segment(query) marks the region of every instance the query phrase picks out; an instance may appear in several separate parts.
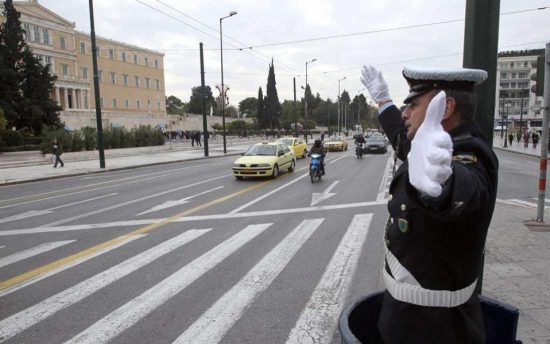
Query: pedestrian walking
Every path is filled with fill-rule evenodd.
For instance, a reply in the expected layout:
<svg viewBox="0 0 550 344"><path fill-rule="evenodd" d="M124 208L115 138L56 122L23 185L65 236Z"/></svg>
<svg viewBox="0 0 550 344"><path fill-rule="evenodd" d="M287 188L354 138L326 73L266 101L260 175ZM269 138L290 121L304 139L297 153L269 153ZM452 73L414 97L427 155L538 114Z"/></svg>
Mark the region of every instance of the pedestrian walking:
<svg viewBox="0 0 550 344"><path fill-rule="evenodd" d="M321 141L324 141L324 137L325 135L324 131L322 132L320 137Z"/></svg>
<svg viewBox="0 0 550 344"><path fill-rule="evenodd" d="M509 144L510 148L512 145L512 143L514 139L514 136L511 132L508 136Z"/></svg>
<svg viewBox="0 0 550 344"><path fill-rule="evenodd" d="M522 136L521 130L517 132L518 133L516 135L518 146L521 140Z"/></svg>
<svg viewBox="0 0 550 344"><path fill-rule="evenodd" d="M475 289L481 269L486 237L496 201L498 169L498 160L474 118L476 103L474 85L483 82L488 76L483 70L456 68L450 69L404 68L403 74L409 85L409 94L404 101L407 106L402 113L393 103L382 73L371 66L363 68L361 80L379 107L379 120L399 159L403 161L392 178L388 205L389 217L385 231L385 248L386 254L383 275L386 291L384 295L378 325L381 339L366 342L393 344L400 343L485 343L484 323L479 298Z"/></svg>
<svg viewBox="0 0 550 344"><path fill-rule="evenodd" d="M532 136L533 148L536 148L539 140L539 136L537 132L535 131L533 131Z"/></svg>
<svg viewBox="0 0 550 344"><path fill-rule="evenodd" d="M195 134L195 140L197 144L197 146L202 146L201 143L201 135L200 131L196 131Z"/></svg>
<svg viewBox="0 0 550 344"><path fill-rule="evenodd" d="M62 148L61 144L55 136L52 141L52 154L54 155L55 159L54 168L57 168L58 162L60 165L60 167L64 167L64 164L60 157L62 154Z"/></svg>
<svg viewBox="0 0 550 344"><path fill-rule="evenodd" d="M528 148L529 140L530 136L528 132L526 131L525 131L523 136L524 144L524 148Z"/></svg>

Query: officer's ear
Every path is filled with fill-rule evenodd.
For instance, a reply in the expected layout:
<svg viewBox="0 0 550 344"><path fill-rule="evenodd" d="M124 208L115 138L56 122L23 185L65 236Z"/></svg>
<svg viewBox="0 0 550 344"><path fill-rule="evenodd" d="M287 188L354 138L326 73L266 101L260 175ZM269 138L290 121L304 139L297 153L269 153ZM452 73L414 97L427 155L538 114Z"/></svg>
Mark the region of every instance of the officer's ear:
<svg viewBox="0 0 550 344"><path fill-rule="evenodd" d="M442 121L446 121L447 120L455 113L456 107L456 100L452 97L447 97L446 100L445 112L443 116Z"/></svg>

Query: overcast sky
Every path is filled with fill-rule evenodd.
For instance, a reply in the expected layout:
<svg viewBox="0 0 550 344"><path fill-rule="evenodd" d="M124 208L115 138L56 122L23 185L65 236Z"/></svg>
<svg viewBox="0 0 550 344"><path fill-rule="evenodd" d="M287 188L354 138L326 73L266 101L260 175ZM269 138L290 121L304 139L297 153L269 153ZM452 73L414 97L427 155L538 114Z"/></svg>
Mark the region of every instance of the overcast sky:
<svg viewBox="0 0 550 344"><path fill-rule="evenodd" d="M232 105L247 97L256 97L260 85L265 93L269 61L274 58L277 87L280 100L293 99L293 86L292 77L296 77L298 100L303 93L299 86L305 85L305 62L314 59L318 60L308 65L308 82L314 94L319 93L321 97L335 99L338 93L338 79L346 77L341 83L341 90L346 89L352 98L363 88L359 79L362 64L373 64L383 71L393 97L399 104L409 91L400 73L404 65L448 67L461 67L463 55L465 0L395 0L391 1L369 0L191 0L94 0L96 35L164 52L166 95L175 95L188 102L192 87L200 85L199 43L203 42L205 49L206 84L212 87L221 83L220 64L219 18L228 15L230 11L238 11L237 15L223 20L224 46L224 81L230 88L228 94ZM499 51L542 48L550 41L550 9L511 14L506 13L550 6L550 0L501 0L500 13ZM41 4L70 21L76 22L76 30L90 32L88 0L38 0ZM238 48L359 33L372 32L345 37L238 50ZM435 24L416 28L405 27L431 23Z"/></svg>

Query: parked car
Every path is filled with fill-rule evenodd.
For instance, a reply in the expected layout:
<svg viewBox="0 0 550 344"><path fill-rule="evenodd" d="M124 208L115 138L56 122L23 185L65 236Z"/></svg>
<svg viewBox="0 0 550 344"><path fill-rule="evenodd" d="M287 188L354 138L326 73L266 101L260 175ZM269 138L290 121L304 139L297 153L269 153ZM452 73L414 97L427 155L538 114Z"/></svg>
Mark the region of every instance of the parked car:
<svg viewBox="0 0 550 344"><path fill-rule="evenodd" d="M328 151L343 151L348 149L348 144L347 142L344 138L336 136L338 137L332 137L327 140L323 145L324 149Z"/></svg>
<svg viewBox="0 0 550 344"><path fill-rule="evenodd" d="M384 136L380 134L378 135L373 134L368 138L364 147L364 151L368 153L373 152L377 152L386 153L387 151L387 144L388 144Z"/></svg>
<svg viewBox="0 0 550 344"><path fill-rule="evenodd" d="M288 146L294 152L296 157L298 157L305 158L307 154L307 144L300 138L288 137L284 137L286 138L281 138L277 140L277 142L282 143Z"/></svg>
<svg viewBox="0 0 550 344"><path fill-rule="evenodd" d="M295 171L296 158L294 153L288 146L281 143L273 142L265 142L263 143L258 143L252 146L238 159L233 164L233 173L238 180L244 177L262 177L271 176L275 179L284 168L291 172Z"/></svg>

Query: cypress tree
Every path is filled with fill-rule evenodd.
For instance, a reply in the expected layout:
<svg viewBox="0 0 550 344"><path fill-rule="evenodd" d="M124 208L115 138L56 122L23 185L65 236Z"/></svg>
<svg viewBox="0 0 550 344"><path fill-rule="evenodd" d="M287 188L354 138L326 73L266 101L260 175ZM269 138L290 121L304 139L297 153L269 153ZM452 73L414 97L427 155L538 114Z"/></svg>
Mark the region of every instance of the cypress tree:
<svg viewBox="0 0 550 344"><path fill-rule="evenodd" d="M268 126L266 126L266 122L264 108L264 99L262 89L260 86L258 93L257 112L257 118L258 126L260 129L264 129Z"/></svg>
<svg viewBox="0 0 550 344"><path fill-rule="evenodd" d="M265 113L267 124L271 130L275 127L278 128L279 126L279 120L282 109L278 96L276 87L276 83L274 70L273 59L269 69L268 80L266 90Z"/></svg>

